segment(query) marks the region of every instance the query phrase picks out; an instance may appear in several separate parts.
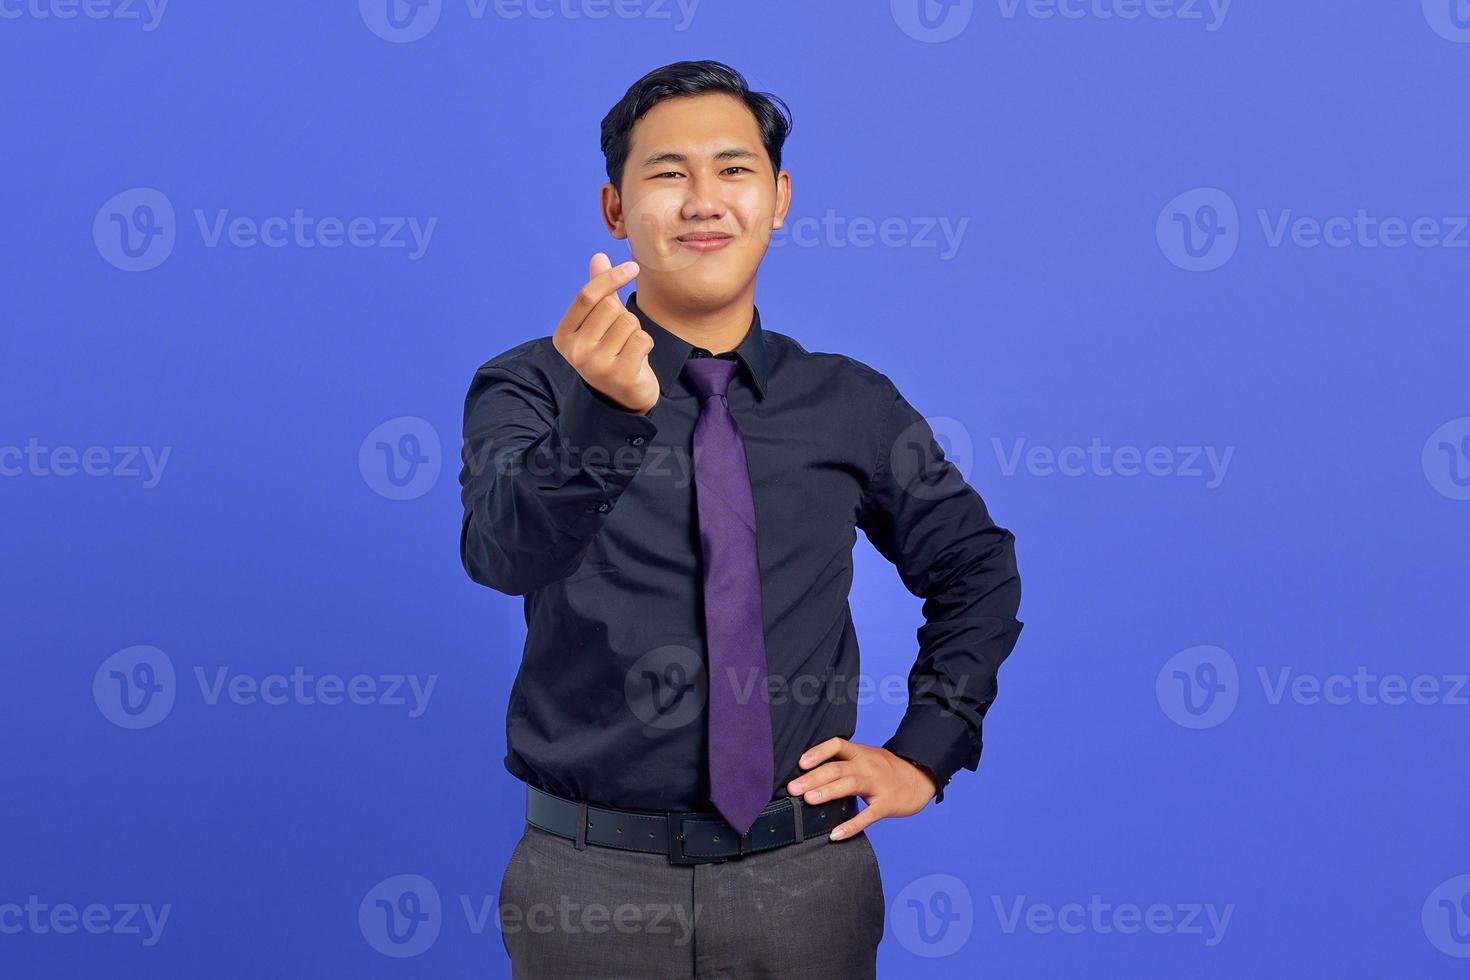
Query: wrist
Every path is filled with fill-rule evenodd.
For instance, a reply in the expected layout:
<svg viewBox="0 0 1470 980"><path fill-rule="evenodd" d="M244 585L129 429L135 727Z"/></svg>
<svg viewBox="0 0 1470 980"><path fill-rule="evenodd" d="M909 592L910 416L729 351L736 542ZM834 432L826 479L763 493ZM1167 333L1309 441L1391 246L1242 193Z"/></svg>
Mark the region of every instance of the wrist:
<svg viewBox="0 0 1470 980"><path fill-rule="evenodd" d="M938 785L938 780L928 766L912 758L905 756L897 756L909 763L928 779L932 785L932 791L937 793Z"/></svg>

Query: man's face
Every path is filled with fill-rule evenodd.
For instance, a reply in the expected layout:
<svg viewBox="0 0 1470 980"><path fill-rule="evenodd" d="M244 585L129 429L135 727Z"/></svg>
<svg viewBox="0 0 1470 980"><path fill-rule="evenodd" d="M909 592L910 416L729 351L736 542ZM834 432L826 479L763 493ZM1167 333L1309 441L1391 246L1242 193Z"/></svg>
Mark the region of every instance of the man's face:
<svg viewBox="0 0 1470 980"><path fill-rule="evenodd" d="M729 303L751 284L774 228L780 228L790 202L790 176L783 170L777 180L752 113L740 100L723 92L664 99L634 124L620 194L606 183L602 191L604 218L614 237L628 239L633 259L640 264L639 286L697 308ZM701 244L699 234L716 233L723 237Z"/></svg>

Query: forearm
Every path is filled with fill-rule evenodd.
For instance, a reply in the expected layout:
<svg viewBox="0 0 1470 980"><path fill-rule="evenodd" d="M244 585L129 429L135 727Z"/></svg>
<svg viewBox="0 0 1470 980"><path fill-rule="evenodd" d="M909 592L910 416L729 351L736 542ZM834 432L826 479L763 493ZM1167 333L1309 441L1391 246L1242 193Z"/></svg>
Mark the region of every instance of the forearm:
<svg viewBox="0 0 1470 980"><path fill-rule="evenodd" d="M464 513L460 545L462 562L472 580L509 595L526 594L573 572L624 490L637 473L656 427L646 416L620 409L576 378L559 405L549 395L515 375L502 372L487 379L478 378L467 401L462 481ZM549 426L544 419L549 411L554 416Z"/></svg>

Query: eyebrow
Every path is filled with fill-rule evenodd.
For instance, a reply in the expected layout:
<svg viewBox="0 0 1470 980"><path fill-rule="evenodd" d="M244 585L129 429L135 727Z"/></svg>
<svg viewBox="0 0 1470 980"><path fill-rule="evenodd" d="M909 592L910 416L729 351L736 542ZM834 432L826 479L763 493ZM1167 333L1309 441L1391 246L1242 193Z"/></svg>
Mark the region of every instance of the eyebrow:
<svg viewBox="0 0 1470 980"><path fill-rule="evenodd" d="M731 147L723 150L713 155L712 159L716 161L737 160L758 160L757 156L753 151L740 147ZM688 163L688 156L675 152L665 152L653 155L644 160L641 165L645 167L669 163Z"/></svg>

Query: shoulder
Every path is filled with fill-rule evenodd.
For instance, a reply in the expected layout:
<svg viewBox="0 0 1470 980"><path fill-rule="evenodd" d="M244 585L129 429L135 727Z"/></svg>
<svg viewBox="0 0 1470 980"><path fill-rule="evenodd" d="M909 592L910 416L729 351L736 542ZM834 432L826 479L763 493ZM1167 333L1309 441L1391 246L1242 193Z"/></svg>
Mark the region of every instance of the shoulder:
<svg viewBox="0 0 1470 980"><path fill-rule="evenodd" d="M808 378L813 386L821 386L823 390L834 391L858 404L871 404L881 411L891 406L898 393L895 383L879 369L850 355L837 352L811 351L794 338L777 332L766 330L767 352L773 366L799 367L801 374Z"/></svg>
<svg viewBox="0 0 1470 980"><path fill-rule="evenodd" d="M550 335L527 340L493 355L477 368L471 383L471 396L493 382L517 384L551 394L566 382L566 373L572 369L553 343Z"/></svg>

